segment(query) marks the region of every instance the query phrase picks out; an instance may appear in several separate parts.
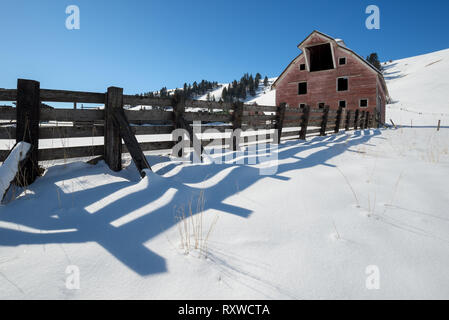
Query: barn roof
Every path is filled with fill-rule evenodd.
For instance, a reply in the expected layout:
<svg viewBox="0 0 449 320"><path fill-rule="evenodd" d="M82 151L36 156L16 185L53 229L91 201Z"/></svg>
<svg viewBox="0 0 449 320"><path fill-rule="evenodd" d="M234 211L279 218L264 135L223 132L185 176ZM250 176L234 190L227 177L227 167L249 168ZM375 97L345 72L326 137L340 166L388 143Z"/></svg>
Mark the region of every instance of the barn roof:
<svg viewBox="0 0 449 320"><path fill-rule="evenodd" d="M306 41L314 35L317 34L328 39L338 46L338 47L343 49L351 53L365 63L365 64L376 72L377 72L383 82L385 82L382 72L358 54L352 50L347 47L343 40L339 39L335 39L328 35L321 32L317 30L314 30L311 34L302 41L297 47L302 51L301 47ZM292 61L276 80L273 84L271 88L275 88L278 81L279 80L281 79L284 74L290 67L303 53L303 52L294 59ZM386 84L384 83L385 88L386 88Z"/></svg>

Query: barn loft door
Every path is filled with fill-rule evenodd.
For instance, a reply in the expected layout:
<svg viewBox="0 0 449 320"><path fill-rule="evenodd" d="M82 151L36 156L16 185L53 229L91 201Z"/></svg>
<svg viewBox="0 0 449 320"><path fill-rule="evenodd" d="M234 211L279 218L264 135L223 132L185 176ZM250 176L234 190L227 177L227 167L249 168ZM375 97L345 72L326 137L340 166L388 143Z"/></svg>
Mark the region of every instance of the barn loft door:
<svg viewBox="0 0 449 320"><path fill-rule="evenodd" d="M306 48L310 51L310 71L312 72L333 69L334 67L331 45L327 42L326 44L318 45Z"/></svg>

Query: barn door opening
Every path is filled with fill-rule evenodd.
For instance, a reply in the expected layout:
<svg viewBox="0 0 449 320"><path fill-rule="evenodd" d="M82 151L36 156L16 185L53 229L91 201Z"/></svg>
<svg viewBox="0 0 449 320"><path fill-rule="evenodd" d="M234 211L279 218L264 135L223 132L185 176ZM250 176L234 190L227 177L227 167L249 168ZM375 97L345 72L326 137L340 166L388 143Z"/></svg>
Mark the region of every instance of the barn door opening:
<svg viewBox="0 0 449 320"><path fill-rule="evenodd" d="M333 59L332 50L330 43L325 43L327 44L323 44L310 47L307 48L309 52L310 60L310 71L312 72L333 69L334 67L334 63Z"/></svg>

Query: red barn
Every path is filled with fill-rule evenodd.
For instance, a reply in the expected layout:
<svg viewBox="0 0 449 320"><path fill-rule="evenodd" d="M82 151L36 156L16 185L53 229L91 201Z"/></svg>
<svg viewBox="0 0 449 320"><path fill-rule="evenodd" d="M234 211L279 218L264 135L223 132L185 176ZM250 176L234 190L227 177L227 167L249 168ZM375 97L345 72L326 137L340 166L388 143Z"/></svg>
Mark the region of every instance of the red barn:
<svg viewBox="0 0 449 320"><path fill-rule="evenodd" d="M332 109L337 109L341 106L349 110L355 110L368 111L372 114L376 112L380 113L381 121L385 123L385 107L388 96L388 90L382 73L367 61L346 46L342 40L335 39L318 31L314 31L297 47L303 52L291 62L278 78L273 85L276 90L276 105L286 103L291 107L301 107L306 104L314 108L323 108L326 104Z"/></svg>

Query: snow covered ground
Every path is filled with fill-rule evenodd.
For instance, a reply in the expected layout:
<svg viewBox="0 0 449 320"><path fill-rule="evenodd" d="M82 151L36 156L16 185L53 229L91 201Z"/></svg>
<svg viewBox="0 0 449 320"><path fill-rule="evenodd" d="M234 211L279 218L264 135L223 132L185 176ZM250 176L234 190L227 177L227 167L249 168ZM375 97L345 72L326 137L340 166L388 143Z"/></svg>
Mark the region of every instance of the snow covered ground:
<svg viewBox="0 0 449 320"><path fill-rule="evenodd" d="M439 119L448 126L449 120L449 83L447 73L449 69L449 49L440 51L416 57L400 60L387 64L385 77L394 103L388 106L387 115L387 119L391 118L396 122L405 125L419 125L421 126L436 125Z"/></svg>
<svg viewBox="0 0 449 320"><path fill-rule="evenodd" d="M162 156L148 156L154 171L141 180L132 163L119 173L111 172L103 162L93 166L80 162L49 166L44 176L38 180L16 200L0 207L0 298L34 299L38 298L85 299L109 298L178 299L392 299L400 298L449 299L449 211L449 160L448 93L449 49L428 55L393 62L387 66L388 85L394 104L388 106L387 117L402 126L397 129L366 130L312 138L308 142L290 141L267 147L279 157L277 162L267 161L251 162L254 158L251 154L243 155L244 164L235 162L194 164L176 162ZM261 169L274 168L275 174L263 175ZM442 128L437 133L436 122L442 119ZM268 101L272 92L258 97ZM80 287L76 289L78 270Z"/></svg>

